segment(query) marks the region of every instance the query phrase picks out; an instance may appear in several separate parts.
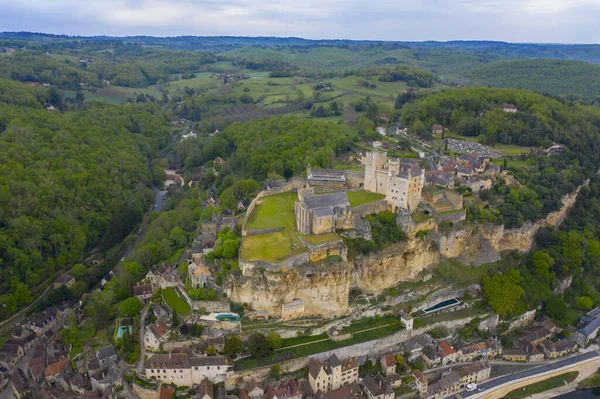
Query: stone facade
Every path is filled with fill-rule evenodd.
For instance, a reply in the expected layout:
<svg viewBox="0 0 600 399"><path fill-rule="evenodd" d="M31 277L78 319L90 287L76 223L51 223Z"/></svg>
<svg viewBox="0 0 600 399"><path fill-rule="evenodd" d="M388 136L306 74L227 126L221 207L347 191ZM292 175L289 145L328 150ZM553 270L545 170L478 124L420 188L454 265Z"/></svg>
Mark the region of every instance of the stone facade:
<svg viewBox="0 0 600 399"><path fill-rule="evenodd" d="M365 181L364 186L365 190L386 195L387 202L393 211L401 209L416 210L421 199L421 193L425 180L425 170L412 160L403 160L388 158L385 153L378 151L368 152L366 156Z"/></svg>
<svg viewBox="0 0 600 399"><path fill-rule="evenodd" d="M298 231L302 234L319 234L333 232L337 229L348 229L353 227L352 218L352 214L349 202L345 192L341 192L317 195L311 190L301 190L297 193L299 198L295 205L296 225Z"/></svg>
<svg viewBox="0 0 600 399"><path fill-rule="evenodd" d="M226 358L218 356L212 357L191 357L184 353L175 353L166 355L153 355L146 363L146 376L152 379L159 380L165 383L171 383L180 386L191 386L199 383L206 378L213 382L224 382L227 371L231 370L233 366L232 362Z"/></svg>

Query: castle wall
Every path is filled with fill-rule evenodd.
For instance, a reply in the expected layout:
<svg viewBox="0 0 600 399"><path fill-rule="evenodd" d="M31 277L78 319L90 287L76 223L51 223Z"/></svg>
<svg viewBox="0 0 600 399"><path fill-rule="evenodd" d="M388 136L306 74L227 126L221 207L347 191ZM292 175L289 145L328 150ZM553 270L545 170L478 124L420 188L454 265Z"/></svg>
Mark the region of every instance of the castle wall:
<svg viewBox="0 0 600 399"><path fill-rule="evenodd" d="M354 189L363 187L365 182L365 171L348 171L348 173L346 183L346 188L350 189Z"/></svg>

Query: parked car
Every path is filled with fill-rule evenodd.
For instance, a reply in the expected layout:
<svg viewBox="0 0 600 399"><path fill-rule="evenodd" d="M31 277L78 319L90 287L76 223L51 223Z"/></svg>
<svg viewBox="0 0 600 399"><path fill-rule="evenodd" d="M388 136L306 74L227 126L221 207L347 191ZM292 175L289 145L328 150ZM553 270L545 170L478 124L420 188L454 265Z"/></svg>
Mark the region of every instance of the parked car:
<svg viewBox="0 0 600 399"><path fill-rule="evenodd" d="M466 390L468 392L472 392L476 390L477 388L477 384L473 383L471 383L467 385Z"/></svg>

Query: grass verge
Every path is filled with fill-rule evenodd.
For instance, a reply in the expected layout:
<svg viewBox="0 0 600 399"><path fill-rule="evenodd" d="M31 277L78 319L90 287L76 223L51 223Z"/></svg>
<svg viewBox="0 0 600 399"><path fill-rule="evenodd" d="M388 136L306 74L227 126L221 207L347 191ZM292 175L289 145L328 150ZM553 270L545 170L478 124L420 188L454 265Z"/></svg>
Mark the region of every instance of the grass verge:
<svg viewBox="0 0 600 399"><path fill-rule="evenodd" d="M580 372L575 371L562 374L518 389L511 391L504 398L511 399L520 399L539 393L558 388L575 380L579 373Z"/></svg>
<svg viewBox="0 0 600 399"><path fill-rule="evenodd" d="M186 301L179 297L179 296L175 289L170 287L163 290L162 291L163 298L168 305L178 313L181 315L187 314L190 310L190 305Z"/></svg>

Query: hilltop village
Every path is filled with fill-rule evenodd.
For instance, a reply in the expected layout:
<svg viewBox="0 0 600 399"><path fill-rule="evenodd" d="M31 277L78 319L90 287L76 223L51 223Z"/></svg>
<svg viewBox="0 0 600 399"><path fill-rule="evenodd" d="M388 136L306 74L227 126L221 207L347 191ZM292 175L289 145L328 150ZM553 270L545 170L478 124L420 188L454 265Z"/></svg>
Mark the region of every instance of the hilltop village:
<svg viewBox="0 0 600 399"><path fill-rule="evenodd" d="M444 257L451 258L467 249L465 234L466 205L486 205L478 194L498 184L520 184L495 161L486 146L467 146L461 155L420 158L395 158L387 155L388 141L373 141L369 150L355 155L361 170L329 170L306 168L306 175L286 180L271 180L252 201L238 203L239 215L215 214L203 223L201 232L181 256L184 262L157 264L132 289L141 314L117 319L113 336L98 340L99 346L90 339L80 348L67 347L57 333L72 316L81 325L87 320L81 303L63 303L39 313L18 324L0 350L0 366L13 376L1 382L18 398L119 397L166 398L176 396L205 399L246 399L303 398L328 399L417 397L441 399L463 391L481 393L480 385L493 376L493 365L548 363L565 356L575 364L589 361L589 354L579 355L579 348L587 347L600 328L600 312L597 308L582 316L579 330L562 330L550 319L537 319L535 310L505 321L481 304L481 287L476 284L464 287L440 284L432 278L432 268ZM221 281L213 256L227 239L240 240L239 273ZM394 245L381 253L359 247L384 235ZM519 231L516 244L505 243L494 250L527 249L527 232ZM64 274L54 282L54 288L69 287L77 281L71 274ZM175 170L167 169L167 184L181 186L185 183ZM115 275L110 271L97 289L101 292L114 281ZM448 145L458 150L463 145L448 138ZM515 233L501 230L498 241Z"/></svg>

